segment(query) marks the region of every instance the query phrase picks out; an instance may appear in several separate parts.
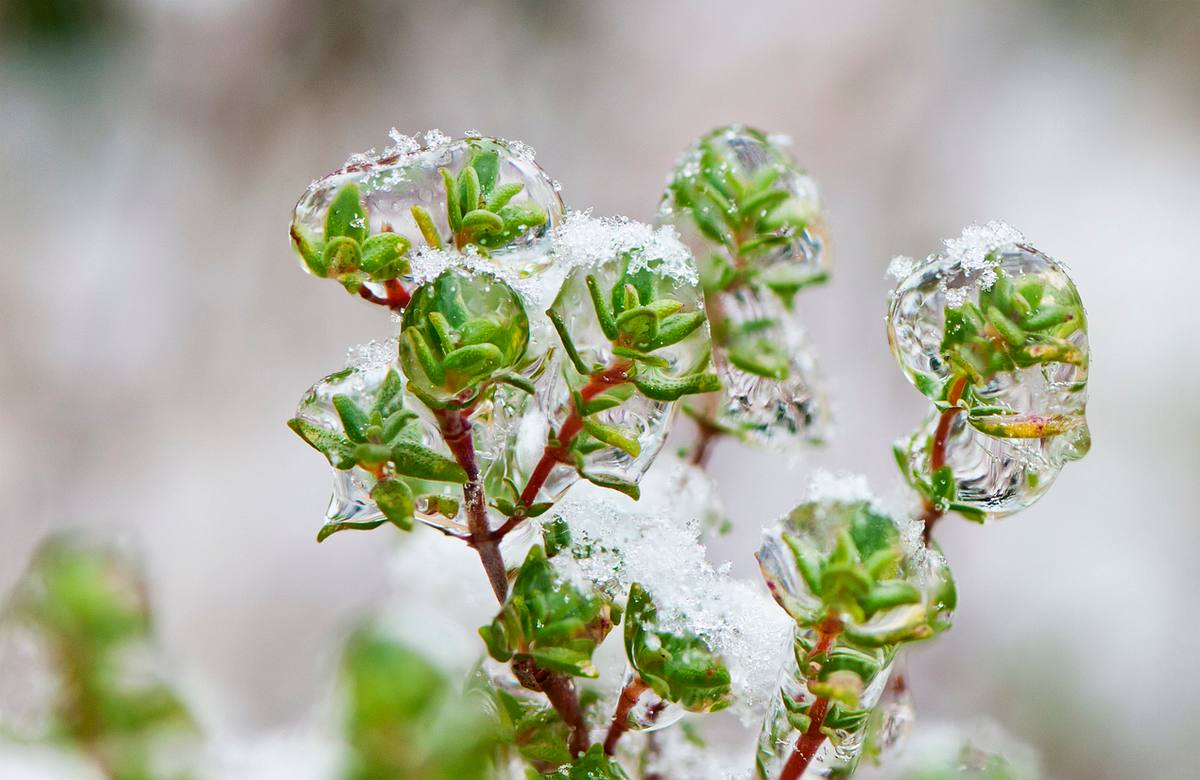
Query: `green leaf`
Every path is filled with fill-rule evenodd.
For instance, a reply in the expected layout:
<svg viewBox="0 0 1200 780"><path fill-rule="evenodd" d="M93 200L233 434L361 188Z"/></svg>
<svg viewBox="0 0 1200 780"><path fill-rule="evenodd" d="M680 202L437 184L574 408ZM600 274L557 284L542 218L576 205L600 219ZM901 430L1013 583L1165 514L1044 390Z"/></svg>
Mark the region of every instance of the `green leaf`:
<svg viewBox="0 0 1200 780"><path fill-rule="evenodd" d="M655 350L676 344L681 341L704 324L706 317L704 312L699 311L685 313L673 314L665 317L659 322L657 334L649 345L649 349Z"/></svg>
<svg viewBox="0 0 1200 780"><path fill-rule="evenodd" d="M918 589L909 583L897 580L877 583L860 601L867 615L871 615L882 610L909 604L919 604L921 600L921 595Z"/></svg>
<svg viewBox="0 0 1200 780"><path fill-rule="evenodd" d="M295 249L300 256L307 269L316 276L322 278L327 277L327 267L324 261L322 244L313 242L300 227L294 224L290 227L290 236Z"/></svg>
<svg viewBox="0 0 1200 780"><path fill-rule="evenodd" d="M371 412L379 415L386 420L403 408L403 399L401 394L402 384L399 374L393 367L389 369L377 392Z"/></svg>
<svg viewBox="0 0 1200 780"><path fill-rule="evenodd" d="M409 352L431 381L436 384L440 384L445 381L445 374L442 364L434 354L424 336L417 327L403 329L400 342L401 350Z"/></svg>
<svg viewBox="0 0 1200 780"><path fill-rule="evenodd" d="M640 499L640 488L636 482L611 475L592 473L579 468L579 473L581 477L595 485L615 490L624 494L635 500Z"/></svg>
<svg viewBox="0 0 1200 780"><path fill-rule="evenodd" d="M485 207L488 211L496 213L506 205L523 189L524 185L518 182L513 182L508 184L502 185L495 190L486 201Z"/></svg>
<svg viewBox="0 0 1200 780"><path fill-rule="evenodd" d="M546 648L531 650L529 654L540 668L577 677L594 678L599 677L598 672L591 662L591 652L583 652L564 647L546 647Z"/></svg>
<svg viewBox="0 0 1200 780"><path fill-rule="evenodd" d="M1005 315L997 307L993 306L987 310L987 319L1001 336L1012 346L1019 347L1025 343L1025 334L1023 330Z"/></svg>
<svg viewBox="0 0 1200 780"><path fill-rule="evenodd" d="M336 237L326 242L324 247L322 262L328 274L336 277L356 271L359 267L361 259L360 245L354 239L346 237Z"/></svg>
<svg viewBox="0 0 1200 780"><path fill-rule="evenodd" d="M933 492L933 497L943 502L953 501L956 496L957 488L955 479L952 471L949 466L942 466L931 474L931 484Z"/></svg>
<svg viewBox="0 0 1200 780"><path fill-rule="evenodd" d="M336 237L347 237L358 243L362 243L369 233L368 217L362 206L358 186L353 182L345 184L335 195L326 216L325 229L325 238L327 242Z"/></svg>
<svg viewBox="0 0 1200 780"><path fill-rule="evenodd" d="M445 354L456 349L458 345L454 330L445 317L440 311L432 311L427 314L427 320L430 326L430 331L438 348Z"/></svg>
<svg viewBox="0 0 1200 780"><path fill-rule="evenodd" d="M617 328L613 313L603 293L595 276L589 274L585 280L601 329L608 339L613 340L617 338Z"/></svg>
<svg viewBox="0 0 1200 780"><path fill-rule="evenodd" d="M536 385L528 378L516 372L507 372L496 377L496 381L516 388L530 395L535 395L537 391Z"/></svg>
<svg viewBox="0 0 1200 780"><path fill-rule="evenodd" d="M557 311L550 309L546 313L558 335L568 358L577 372L586 376L591 372L591 368L585 364L577 350L561 316Z"/></svg>
<svg viewBox="0 0 1200 780"><path fill-rule="evenodd" d="M580 413L584 416L590 416L618 406L631 398L636 389L634 385L626 382L618 385L614 385L587 401Z"/></svg>
<svg viewBox="0 0 1200 780"><path fill-rule="evenodd" d="M357 465L354 456L354 446L352 442L336 433L302 418L293 418L288 421L288 426L311 446L325 456L333 467L340 470L347 470Z"/></svg>
<svg viewBox="0 0 1200 780"><path fill-rule="evenodd" d="M569 526L563 518L557 517L542 525L542 539L546 555L551 558L561 551L570 547L571 543L571 535Z"/></svg>
<svg viewBox="0 0 1200 780"><path fill-rule="evenodd" d="M499 153L495 150L476 150L471 159L471 165L475 170L482 198L487 198L492 192L497 180L499 171Z"/></svg>
<svg viewBox="0 0 1200 780"><path fill-rule="evenodd" d="M444 183L446 197L446 205L449 225L452 232L456 232L461 229L463 211L459 201L456 183L453 176L447 168L438 168Z"/></svg>
<svg viewBox="0 0 1200 780"><path fill-rule="evenodd" d="M576 759L569 769L564 770L560 769L558 773L564 780L628 780L628 776L617 762L605 755L601 744L594 744L586 753Z"/></svg>
<svg viewBox="0 0 1200 780"><path fill-rule="evenodd" d="M473 166L468 165L459 173L458 182L458 194L459 204L465 218L468 213L479 208L480 202L480 182L478 173Z"/></svg>
<svg viewBox="0 0 1200 780"><path fill-rule="evenodd" d="M362 244L360 267L376 281L386 281L409 272L409 264L406 255L410 247L409 240L397 233L385 232L370 237Z"/></svg>
<svg viewBox="0 0 1200 780"><path fill-rule="evenodd" d="M412 530L415 507L414 494L407 484L397 479L385 479L376 483L371 492L372 499L388 520L403 530L407 531Z"/></svg>
<svg viewBox="0 0 1200 780"><path fill-rule="evenodd" d="M463 231L475 235L490 233L498 233L504 229L504 221L496 214L484 209L475 209L464 215L462 222Z"/></svg>
<svg viewBox="0 0 1200 780"><path fill-rule="evenodd" d="M657 335L658 323L658 318L649 307L641 306L627 309L616 319L618 338L622 343L644 349L651 344Z"/></svg>
<svg viewBox="0 0 1200 780"><path fill-rule="evenodd" d="M614 425L602 423L590 418L584 418L583 427L586 432L601 441L626 453L632 457L637 457L641 452L640 443L628 431L624 431Z"/></svg>
<svg viewBox="0 0 1200 780"><path fill-rule="evenodd" d="M339 394L332 397L332 401L346 434L350 440L356 443L362 443L368 441L366 432L369 425L368 415L347 395Z"/></svg>
<svg viewBox="0 0 1200 780"><path fill-rule="evenodd" d="M344 522L328 523L322 526L317 535L317 542L320 543L333 534L345 530L372 530L382 525L387 520L383 519L378 520L359 522L348 521Z"/></svg>
<svg viewBox="0 0 1200 780"><path fill-rule="evenodd" d="M442 240L432 217L428 210L418 204L411 207L411 213L418 228L427 244L432 248L437 249L441 249L443 244Z"/></svg>
<svg viewBox="0 0 1200 780"><path fill-rule="evenodd" d="M453 460L416 442L406 441L395 445L391 452L391 459L398 474L410 477L435 481L465 484L469 478L463 468Z"/></svg>
<svg viewBox="0 0 1200 780"><path fill-rule="evenodd" d="M503 354L498 347L490 343L466 345L450 352L445 357L443 363L444 370L449 374L456 374L469 380L487 376L503 364Z"/></svg>
<svg viewBox="0 0 1200 780"><path fill-rule="evenodd" d="M644 395L653 400L668 402L677 400L685 395L713 392L721 390L721 383L717 375L704 373L692 374L677 378L669 376L656 369L647 369L632 378L633 382Z"/></svg>

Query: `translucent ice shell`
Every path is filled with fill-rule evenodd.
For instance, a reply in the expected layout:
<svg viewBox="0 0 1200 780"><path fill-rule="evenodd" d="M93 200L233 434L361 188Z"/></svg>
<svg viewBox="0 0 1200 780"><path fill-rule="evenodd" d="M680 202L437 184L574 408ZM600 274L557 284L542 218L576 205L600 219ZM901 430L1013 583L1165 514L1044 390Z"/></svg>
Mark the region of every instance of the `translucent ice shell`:
<svg viewBox="0 0 1200 780"><path fill-rule="evenodd" d="M933 401L964 408L951 422L945 462L955 474L959 503L1002 515L1029 506L1044 493L1064 463L1084 457L1091 444L1085 413L1089 355L1086 318L1079 294L1062 265L1030 246L1013 243L989 251L982 262L966 263L953 256L933 257L900 282L893 296L888 318L889 338L893 353L913 385ZM909 442L911 472L928 479L932 437L937 424L936 415Z"/></svg>
<svg viewBox="0 0 1200 780"><path fill-rule="evenodd" d="M561 361L562 369L538 394L547 433L561 434L563 427L576 414L580 401L586 408L583 430L572 440L580 469L593 483L637 483L665 442L670 416L680 395L717 388L716 375L706 373L711 357L711 342L694 264L685 249L674 242L677 253L667 259L649 255L637 246L602 259L577 265L570 271L549 312L564 339L564 349L573 355ZM579 477L575 469L559 465L544 484L547 497L556 498Z"/></svg>
<svg viewBox="0 0 1200 780"><path fill-rule="evenodd" d="M956 599L952 577L941 553L902 543L900 528L893 519L864 499L834 498L812 498L784 517L776 528L767 531L758 555L762 575L776 601L805 629L835 620L844 640L865 647L878 647L930 637L948 627Z"/></svg>
<svg viewBox="0 0 1200 780"><path fill-rule="evenodd" d="M803 286L821 281L826 277L824 226L815 182L796 166L778 139L744 126L729 126L709 132L684 154L670 179L659 210L659 223L675 226L697 258L707 292L748 284L773 291L787 301Z"/></svg>
<svg viewBox="0 0 1200 780"><path fill-rule="evenodd" d="M294 208L291 229L292 242L306 270L317 275L335 277L347 285L376 285L389 279L405 279L411 271L404 256L422 247L465 249L471 247L505 271L519 276L537 273L550 262L549 247L551 230L563 219L563 204L551 180L531 158L505 141L488 138L464 138L374 160L366 158L313 183Z"/></svg>

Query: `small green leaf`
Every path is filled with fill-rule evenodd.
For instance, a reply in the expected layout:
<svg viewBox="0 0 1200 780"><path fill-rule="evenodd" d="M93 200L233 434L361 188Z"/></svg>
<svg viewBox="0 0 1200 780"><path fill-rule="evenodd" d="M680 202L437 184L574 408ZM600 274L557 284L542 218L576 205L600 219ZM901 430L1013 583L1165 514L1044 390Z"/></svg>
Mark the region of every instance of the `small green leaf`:
<svg viewBox="0 0 1200 780"><path fill-rule="evenodd" d="M704 312L696 311L685 313L673 314L663 318L659 323L657 334L649 345L650 349L654 350L673 345L681 341L704 324L706 317Z"/></svg>
<svg viewBox="0 0 1200 780"><path fill-rule="evenodd" d="M987 319L1001 336L1012 346L1017 347L1025 343L1025 335L1024 331L996 307L992 306L987 311Z"/></svg>
<svg viewBox="0 0 1200 780"><path fill-rule="evenodd" d="M584 418L583 427L585 431L597 439L628 454L632 457L637 457L641 452L640 443L628 431L624 431L614 425L602 423L590 418Z"/></svg>
<svg viewBox="0 0 1200 780"><path fill-rule="evenodd" d="M417 327L403 329L401 336L400 345L402 350L408 351L433 383L440 384L445 381L445 375L442 363L438 360L424 336Z"/></svg>
<svg viewBox="0 0 1200 780"><path fill-rule="evenodd" d="M480 182L477 170L472 166L468 165L459 173L458 182L458 194L459 204L463 214L465 223L466 215L480 206Z"/></svg>
<svg viewBox="0 0 1200 780"><path fill-rule="evenodd" d="M488 151L476 150L471 159L471 166L475 169L482 198L488 198L492 192L497 180L499 171L499 153L493 149Z"/></svg>
<svg viewBox="0 0 1200 780"><path fill-rule="evenodd" d="M949 466L942 466L931 474L931 484L934 496L942 502L946 502L953 501L956 496L957 489L955 479L952 471Z"/></svg>
<svg viewBox="0 0 1200 780"><path fill-rule="evenodd" d="M359 522L348 521L344 522L328 523L322 526L317 535L317 542L320 543L334 533L346 530L371 530L379 527L387 520L379 518L378 520Z"/></svg>
<svg viewBox="0 0 1200 780"><path fill-rule="evenodd" d="M367 441L366 431L369 425L368 415L348 396L343 394L333 396L332 401L347 436L350 440L356 443L362 443Z"/></svg>
<svg viewBox="0 0 1200 780"><path fill-rule="evenodd" d="M506 205L522 190L524 185L518 182L514 182L508 184L502 185L493 192L487 200L484 207L491 212L498 212Z"/></svg>
<svg viewBox="0 0 1200 780"><path fill-rule="evenodd" d="M388 520L403 530L407 531L412 530L415 506L414 496L412 491L406 483L396 479L385 479L376 483L371 492L372 499Z"/></svg>
<svg viewBox="0 0 1200 780"><path fill-rule="evenodd" d="M563 518L557 517L551 521L543 524L542 529L543 544L547 557L553 557L559 552L570 547L571 543L571 535L569 526Z"/></svg>
<svg viewBox="0 0 1200 780"><path fill-rule="evenodd" d="M918 604L922 601L920 591L912 585L906 582L895 580L876 584L860 601L867 615L871 615L882 610L909 604Z"/></svg>
<svg viewBox="0 0 1200 780"><path fill-rule="evenodd" d="M647 369L631 379L639 390L647 397L657 401L672 402L686 395L713 392L721 390L721 383L717 374L697 373L677 378L669 376L656 369Z"/></svg>
<svg viewBox="0 0 1200 780"><path fill-rule="evenodd" d="M446 197L446 205L449 225L452 232L456 232L461 228L463 211L458 198L457 187L453 176L447 168L438 168L444 183Z"/></svg>
<svg viewBox="0 0 1200 780"><path fill-rule="evenodd" d="M385 232L370 237L362 244L360 267L376 281L387 281L410 271L406 254L410 247L409 240L397 233Z"/></svg>
<svg viewBox="0 0 1200 780"><path fill-rule="evenodd" d="M603 332L608 339L613 340L617 338L617 328L612 309L610 308L595 276L589 274L585 280L600 325Z"/></svg>
<svg viewBox="0 0 1200 780"><path fill-rule="evenodd" d="M392 447L391 458L396 472L402 475L420 479L461 484L467 483L468 477L463 468L453 460L416 442L404 441Z"/></svg>
<svg viewBox="0 0 1200 780"><path fill-rule="evenodd" d="M468 232L472 235L498 233L503 230L504 224L501 218L496 214L484 209L475 209L464 215L462 222L462 228L464 232Z"/></svg>
<svg viewBox="0 0 1200 780"><path fill-rule="evenodd" d="M445 357L443 364L444 370L449 374L453 373L470 380L488 375L503 364L503 354L498 347L490 343L466 345L450 352Z"/></svg>
<svg viewBox="0 0 1200 780"><path fill-rule="evenodd" d="M561 316L557 311L550 309L546 313L557 333L564 348L565 353L576 371L582 375L588 375L591 370L583 361L577 350Z"/></svg>
<svg viewBox="0 0 1200 780"><path fill-rule="evenodd" d="M294 418L288 421L288 426L311 446L323 454L334 468L341 470L347 470L354 467L356 463L354 456L354 444L349 440L330 430L302 418Z"/></svg>
<svg viewBox="0 0 1200 780"><path fill-rule="evenodd" d="M309 238L301 228L293 224L290 229L290 236L295 249L300 256L307 269L316 276L322 278L327 277L327 267L323 258L323 246Z"/></svg>
<svg viewBox="0 0 1200 780"><path fill-rule="evenodd" d="M516 388L531 396L536 394L537 390L536 385L528 378L516 372L507 372L496 377L496 381Z"/></svg>
<svg viewBox="0 0 1200 780"><path fill-rule="evenodd" d="M432 216L427 209L419 205L415 205L411 207L411 213L418 228L427 244L432 248L437 249L441 249L443 245L441 237L437 229Z"/></svg>
<svg viewBox="0 0 1200 780"><path fill-rule="evenodd" d="M327 242L336 237L347 237L358 243L362 243L369 233L368 217L362 206L358 186L353 182L345 184L335 195L326 216L325 229L325 238Z"/></svg>
<svg viewBox="0 0 1200 780"><path fill-rule="evenodd" d="M335 237L325 243L322 260L328 274L336 277L356 271L359 267L361 259L360 245L354 239L346 237Z"/></svg>

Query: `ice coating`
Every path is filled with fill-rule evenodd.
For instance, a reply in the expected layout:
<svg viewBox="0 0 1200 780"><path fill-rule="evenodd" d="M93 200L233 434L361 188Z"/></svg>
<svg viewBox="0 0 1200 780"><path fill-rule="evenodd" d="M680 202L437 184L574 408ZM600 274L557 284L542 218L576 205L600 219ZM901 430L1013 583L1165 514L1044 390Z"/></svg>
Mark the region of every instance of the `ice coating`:
<svg viewBox="0 0 1200 780"><path fill-rule="evenodd" d="M943 462L954 470L960 503L999 515L1027 507L1041 496L1065 463L1085 456L1091 443L1085 415L1089 356L1086 316L1077 290L1061 264L1025 243L1021 234L1001 222L969 227L960 238L946 242L946 251L914 267L892 294L888 320L889 344L909 380L943 410L942 427L949 426ZM933 419L902 448L909 453L908 472L926 481L930 480L937 420Z"/></svg>
<svg viewBox="0 0 1200 780"><path fill-rule="evenodd" d="M708 295L707 306L714 335L714 359L724 386L720 398L702 399L689 403L689 409L708 417L719 427L763 445L785 449L800 443L821 443L828 433L830 415L827 400L819 384L819 372L815 358L794 312L788 309L774 296L765 296L747 287L736 290Z"/></svg>
<svg viewBox="0 0 1200 780"><path fill-rule="evenodd" d="M293 243L310 273L320 271L306 257L306 250L321 256L328 233L330 212L349 187L356 188L357 200L365 215L354 226L365 253L365 241L385 233L400 236L407 251L429 246L428 230L419 225L413 206L425 209L441 242L460 250L471 245L498 267L526 277L544 270L553 260L549 252L550 234L564 216L563 204L549 177L535 162L526 145L502 139L471 137L454 140L437 131L429 132L422 146L414 138L393 133L394 144L381 157L370 154L353 156L342 169L313 183L295 206L291 227ZM462 200L465 211L452 209L447 198L447 174L456 194L460 194L459 177L467 167L479 168L471 201ZM378 289L379 273L363 280ZM469 215L479 209L493 213L493 217ZM494 162L475 165L481 155ZM494 222L497 214L504 225ZM398 277L407 278L406 268Z"/></svg>
<svg viewBox="0 0 1200 780"><path fill-rule="evenodd" d="M622 219L599 219L576 213L556 236L556 255L567 270L564 282L548 312L558 323L561 346L560 368L537 392L546 431L561 432L565 423L577 412L576 399L608 407L587 417L587 426L573 441L582 470L599 480L615 479L635 484L663 446L675 402L650 398L642 383L656 377L671 383L705 371L709 363L711 344L695 267L690 254L669 231ZM542 496L553 500L578 478L577 470L559 463L546 480ZM597 424L614 430L629 443L623 446L605 446L592 427Z"/></svg>
<svg viewBox="0 0 1200 780"><path fill-rule="evenodd" d="M947 564L939 551L912 544L912 534L873 500L862 477L836 477L818 473L804 501L783 518L778 525L764 530L764 539L757 556L764 579L779 604L801 627L810 628L824 621L835 620L847 641L871 647L928 637L948 627L955 601L954 588ZM855 582L868 582L859 590L843 591L844 583L831 577L829 572L856 569ZM904 591L906 597L897 601L882 594Z"/></svg>
<svg viewBox="0 0 1200 780"><path fill-rule="evenodd" d="M633 583L640 583L653 597L658 611L657 624L662 630L694 633L725 661L730 671L734 700L733 711L746 720L767 701L776 680L791 634L791 622L775 608L760 589L733 579L708 562L704 546L699 542L700 520L694 511L646 511L639 502L582 482L573 488L545 519L564 518L570 530L571 546L552 560L568 576L599 588L622 603Z"/></svg>
<svg viewBox="0 0 1200 780"><path fill-rule="evenodd" d="M334 401L336 396L345 396L362 409L371 409L386 381L396 381L402 375L395 352L390 352L390 361L382 361L388 346L376 345L351 350L351 366L324 378L306 392L296 410L296 418L332 434L343 435L344 426ZM517 421L531 402L528 395L514 388L502 386L474 408L469 417L478 460L482 473L499 476L510 472L515 453L507 444L515 434ZM333 464L334 488L326 514L325 529L341 525L367 527L383 521L384 515L370 495L380 476L355 463ZM466 534L465 514L461 504L461 489L457 484L405 477L400 477L411 489L415 498L415 518L431 526L455 534ZM405 424L401 437L448 457L449 453L430 408L403 389L401 405L414 414ZM371 356L369 360L354 359L364 353Z"/></svg>
<svg viewBox="0 0 1200 780"><path fill-rule="evenodd" d="M826 276L824 224L815 182L798 168L778 140L752 128L736 125L711 131L685 152L672 174L659 209L658 223L674 225L697 257L707 291L725 289L745 283L774 291L788 301L800 287L822 280Z"/></svg>

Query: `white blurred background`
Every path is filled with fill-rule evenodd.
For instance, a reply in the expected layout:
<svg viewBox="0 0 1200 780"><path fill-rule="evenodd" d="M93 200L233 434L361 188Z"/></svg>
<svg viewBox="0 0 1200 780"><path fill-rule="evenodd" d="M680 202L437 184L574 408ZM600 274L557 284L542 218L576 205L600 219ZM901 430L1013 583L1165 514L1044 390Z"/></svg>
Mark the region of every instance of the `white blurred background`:
<svg viewBox="0 0 1200 780"><path fill-rule="evenodd" d="M919 718L961 720L983 714L1039 749L1048 772L1059 778L1196 777L1200 681L1193 669L1198 648L1200 430L1197 290L1200 272L1200 7L1194 2L1035 0L1005 3L635 2L300 0L0 0L0 538L0 594L12 585L40 537L66 523L133 528L147 552L163 639L176 664L231 703L238 728L263 729L290 721L319 698L341 630L387 589L391 532L338 535L319 547L313 540L329 490L325 465L283 425L304 389L343 362L346 346L391 334L388 316L300 273L285 240L288 212L305 186L356 151L387 145L386 130L478 130L529 142L571 206L651 219L667 172L684 146L713 126L737 120L794 137L793 153L821 182L834 236L834 281L799 299L837 400L836 438L796 464L724 443L711 461L737 526L711 553L751 577L760 528L795 503L812 468L864 471L881 491L895 481L889 443L917 426L928 403L908 385L888 353L883 325L889 257L927 254L969 221L1004 218L1072 269L1090 315L1092 451L1035 508L986 530L949 519L938 530L959 581L960 607L954 631L910 658Z"/></svg>

